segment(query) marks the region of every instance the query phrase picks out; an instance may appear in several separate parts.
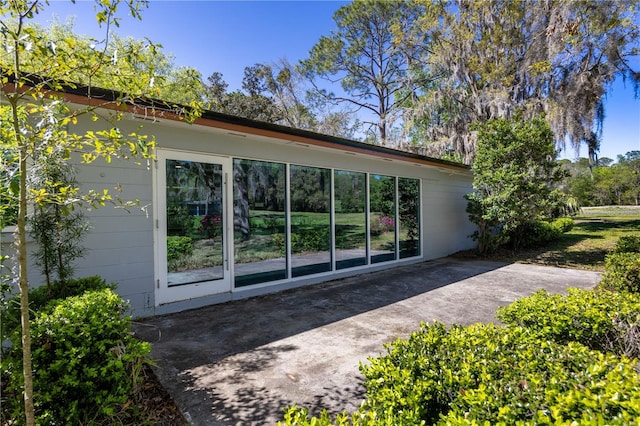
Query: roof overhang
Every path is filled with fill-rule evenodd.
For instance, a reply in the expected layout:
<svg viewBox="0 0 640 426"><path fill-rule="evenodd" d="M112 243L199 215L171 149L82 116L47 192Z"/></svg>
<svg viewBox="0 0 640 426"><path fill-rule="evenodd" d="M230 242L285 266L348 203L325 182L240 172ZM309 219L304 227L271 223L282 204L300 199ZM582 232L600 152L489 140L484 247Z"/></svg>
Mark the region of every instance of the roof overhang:
<svg viewBox="0 0 640 426"><path fill-rule="evenodd" d="M348 153L373 156L386 160L405 162L420 166L430 166L449 173L471 175L470 167L466 165L381 146L289 127L206 110L190 124L225 130L229 133L243 135L253 135L283 140L303 146L309 146L341 151ZM123 96L115 91L93 87L70 85L62 85L62 90L51 90L52 95L60 96L70 103L131 113L134 117L149 120L166 120L187 123L184 112L189 111L189 107L171 104L163 101L147 98L134 98ZM11 80L2 88L8 91L13 91L15 87Z"/></svg>

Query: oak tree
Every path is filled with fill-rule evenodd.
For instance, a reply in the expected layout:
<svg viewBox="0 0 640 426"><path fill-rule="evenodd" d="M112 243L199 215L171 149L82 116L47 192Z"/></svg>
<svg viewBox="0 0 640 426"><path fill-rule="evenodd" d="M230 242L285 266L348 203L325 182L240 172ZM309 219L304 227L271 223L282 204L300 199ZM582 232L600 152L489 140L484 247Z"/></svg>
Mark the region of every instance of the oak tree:
<svg viewBox="0 0 640 426"><path fill-rule="evenodd" d="M509 118L518 113L528 120L543 112L555 136L556 145L562 148L567 140L575 147L586 142L595 159L604 115L604 96L616 77L623 77L639 88L640 74L632 65L637 56L640 33L637 0L604 1L590 2L560 0L547 2L502 0L482 1L461 0L454 2L442 2L447 12L437 20L421 20L399 33L403 40L417 40L428 36L432 42L429 49L423 50L420 72L432 76L419 99L410 99L405 112L405 123L418 138L415 143L431 143L431 153L455 152L467 162L471 162L476 150L474 133L469 131L469 124L497 118ZM432 0L415 0L430 5Z"/></svg>

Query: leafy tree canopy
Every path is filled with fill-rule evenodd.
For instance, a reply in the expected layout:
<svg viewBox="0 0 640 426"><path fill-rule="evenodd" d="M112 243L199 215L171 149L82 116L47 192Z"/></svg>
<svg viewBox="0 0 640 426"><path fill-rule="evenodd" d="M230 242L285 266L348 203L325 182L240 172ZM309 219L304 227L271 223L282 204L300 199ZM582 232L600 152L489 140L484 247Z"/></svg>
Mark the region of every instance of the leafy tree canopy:
<svg viewBox="0 0 640 426"><path fill-rule="evenodd" d="M301 63L302 71L311 78L319 77L332 83L339 82L347 96L340 96L330 93L325 95L332 101L351 104L356 110L362 110L377 117L377 122L368 123L376 127L379 142L383 145L387 145L390 129L394 121L399 118L400 108L404 101L412 95L413 82L408 78L413 59L408 46L394 39L394 35L399 29L408 27L422 15L433 15L435 8L428 5L420 6L414 2L383 1L373 0L359 0L341 8L333 15L338 29L328 36L323 36L311 50L308 59Z"/></svg>
<svg viewBox="0 0 640 426"><path fill-rule="evenodd" d="M332 108L323 97L319 96L307 87L306 81L298 69L284 59L274 64L256 64L245 68L242 84L243 91L238 90L231 92L227 91L228 86L220 72L214 72L208 78L206 88L206 106L215 111L266 122L343 137L352 137L358 124L353 122L350 113Z"/></svg>
<svg viewBox="0 0 640 426"><path fill-rule="evenodd" d="M501 0L481 1L464 0L455 2L441 1L446 13L438 19L422 19L398 31L403 40L414 40L419 44L428 36L431 48L422 50L420 73L432 76L424 94L406 104L405 123L416 144L432 144L430 152L441 154L453 149L469 163L477 151L475 134L469 131L469 123L520 114L528 120L543 112L555 136L556 146L563 147L567 139L575 148L585 142L593 158L598 149L604 115L604 97L614 79L619 76L630 80L638 90L640 81L640 73L631 67L632 59L638 55L640 37L638 0L602 1L582 1L560 0L550 2ZM432 0L415 0L420 4L430 5Z"/></svg>
<svg viewBox="0 0 640 426"><path fill-rule="evenodd" d="M595 166L591 166L587 158L580 158L575 162L570 162L562 166L567 170L568 174L563 190L576 199L581 206L624 205L640 205L640 151L630 151L623 155L618 155L617 162L607 158L600 158Z"/></svg>
<svg viewBox="0 0 640 426"><path fill-rule="evenodd" d="M479 243L479 252L491 252L511 237L514 247L518 248L525 226L536 221L550 216L551 211L555 209L558 196L551 185L559 181L563 175L554 160L556 154L553 141L553 133L542 117L524 121L520 116L513 119L493 119L477 125L478 139L477 155L473 164L474 178L473 185L475 192L467 195L468 205L467 210L472 221L478 226L478 230L473 236Z"/></svg>

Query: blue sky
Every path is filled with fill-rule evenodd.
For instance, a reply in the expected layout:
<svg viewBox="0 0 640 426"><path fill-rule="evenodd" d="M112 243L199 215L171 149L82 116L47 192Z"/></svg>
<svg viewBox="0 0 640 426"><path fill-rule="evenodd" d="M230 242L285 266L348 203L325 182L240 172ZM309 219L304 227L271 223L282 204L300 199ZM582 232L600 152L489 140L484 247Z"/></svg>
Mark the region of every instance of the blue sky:
<svg viewBox="0 0 640 426"><path fill-rule="evenodd" d="M148 8L142 12L143 20L139 21L123 14L119 27L114 30L119 36L148 37L152 42L161 44L165 52L174 55L176 66L188 66L198 69L205 79L215 71L222 73L231 90L240 89L244 68L257 63L272 63L284 58L293 63L305 58L312 47L322 35L327 35L336 27L332 17L337 8L349 2L304 0L294 1L175 1L152 0ZM640 150L640 99L635 99L632 86L621 81L615 82L606 99L605 118L600 156L616 159L617 155L633 150ZM63 22L70 16L75 16L75 32L102 38L105 31L98 28L94 18L93 1L78 1L74 4L69 1L53 0L36 20L45 26L56 16ZM574 149L567 145L567 150L561 154L563 158L577 158ZM580 154L586 157L586 150L583 146Z"/></svg>

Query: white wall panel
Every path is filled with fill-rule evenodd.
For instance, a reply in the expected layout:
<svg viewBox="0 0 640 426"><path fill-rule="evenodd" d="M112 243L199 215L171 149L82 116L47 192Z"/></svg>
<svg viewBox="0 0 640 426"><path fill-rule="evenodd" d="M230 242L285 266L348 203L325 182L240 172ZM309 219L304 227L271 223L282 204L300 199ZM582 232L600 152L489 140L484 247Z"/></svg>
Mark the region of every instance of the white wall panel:
<svg viewBox="0 0 640 426"><path fill-rule="evenodd" d="M444 256L473 246L473 242L467 237L473 229L467 218L463 196L472 190L470 175L455 174L440 168L396 160L389 161L367 154L348 154L343 151L302 145L298 143L259 136L235 136L224 130L183 124L142 122L137 120L119 123L124 132L134 131L141 123L143 128L136 131L155 135L157 147L234 157L289 163L421 179L421 199L422 259L426 260ZM148 206L147 215L135 207L128 212L109 206L90 211L87 216L91 223L91 230L84 243L89 250L86 257L78 263L77 276L100 275L108 281L118 283L118 293L130 301L135 316L145 316L173 310L166 306L155 308L154 248L153 173L145 166L136 166L133 162L115 159L110 165L99 159L95 164L78 166L77 176L84 189L100 190L104 188L125 200L139 199L142 205ZM176 310L197 306L200 301L177 303ZM77 131L94 124L85 122L79 125ZM340 271L340 276L349 275L349 271ZM35 274L33 284L41 284ZM3 241L2 250L7 250L7 244ZM379 264L369 270L385 267ZM115 192L114 187L120 188L122 192ZM294 287L296 282L283 286ZM317 278L306 280L317 283ZM252 294L257 292L247 290L246 294ZM258 292L267 292L268 288Z"/></svg>

